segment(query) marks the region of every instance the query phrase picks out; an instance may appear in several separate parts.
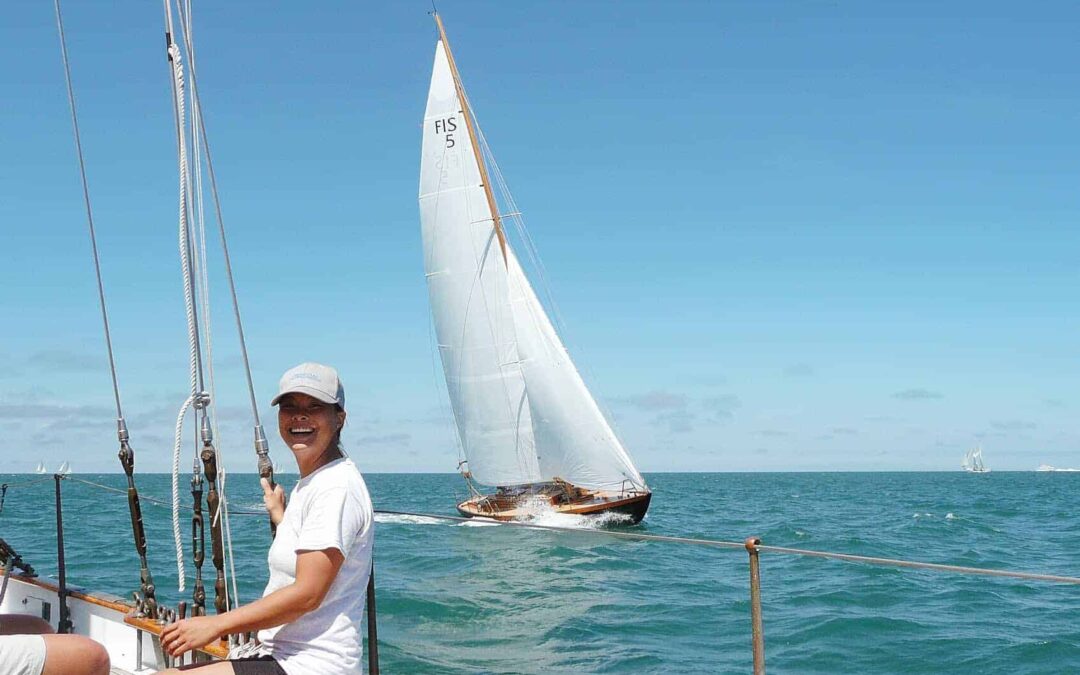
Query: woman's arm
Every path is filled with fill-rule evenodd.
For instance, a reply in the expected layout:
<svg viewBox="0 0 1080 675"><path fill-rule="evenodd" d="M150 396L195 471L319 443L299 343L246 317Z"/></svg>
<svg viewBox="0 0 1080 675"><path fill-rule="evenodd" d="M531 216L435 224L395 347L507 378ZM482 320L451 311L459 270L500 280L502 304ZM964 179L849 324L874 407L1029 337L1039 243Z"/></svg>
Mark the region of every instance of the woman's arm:
<svg viewBox="0 0 1080 675"><path fill-rule="evenodd" d="M317 608L324 598L344 561L343 553L335 548L316 551L305 551L297 554L296 581L256 601L223 614L187 619L166 626L161 633L161 643L166 652L175 656L206 645L224 635L270 628L288 623Z"/></svg>

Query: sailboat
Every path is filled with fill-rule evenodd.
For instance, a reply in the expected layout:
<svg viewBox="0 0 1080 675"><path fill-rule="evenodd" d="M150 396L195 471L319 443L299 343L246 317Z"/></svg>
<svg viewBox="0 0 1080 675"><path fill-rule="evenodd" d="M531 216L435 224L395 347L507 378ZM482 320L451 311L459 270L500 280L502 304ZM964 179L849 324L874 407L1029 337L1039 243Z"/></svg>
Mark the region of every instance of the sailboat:
<svg viewBox="0 0 1080 675"><path fill-rule="evenodd" d="M981 445L967 451L962 461L961 466L965 471L975 473L989 473L990 469L985 464L983 460Z"/></svg>
<svg viewBox="0 0 1080 675"><path fill-rule="evenodd" d="M528 518L539 510L573 514L622 513L636 524L646 515L652 492L586 386L529 281L505 231L481 146L483 139L470 108L439 14L434 14L439 33L423 126L419 198L426 277L435 332L464 461L458 466L470 490L470 497L456 506L460 514L506 520ZM478 485L495 488L484 492Z"/></svg>
<svg viewBox="0 0 1080 675"><path fill-rule="evenodd" d="M1065 468L1057 467L1045 463L1041 463L1036 470L1038 472L1080 472L1080 469L1074 468Z"/></svg>

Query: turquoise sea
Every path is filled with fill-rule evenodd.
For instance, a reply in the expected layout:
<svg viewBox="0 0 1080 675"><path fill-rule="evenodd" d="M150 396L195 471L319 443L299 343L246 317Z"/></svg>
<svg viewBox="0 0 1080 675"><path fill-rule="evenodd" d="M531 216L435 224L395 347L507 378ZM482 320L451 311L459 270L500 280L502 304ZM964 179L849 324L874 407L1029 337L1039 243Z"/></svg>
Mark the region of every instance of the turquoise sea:
<svg viewBox="0 0 1080 675"><path fill-rule="evenodd" d="M745 673L751 670L747 553L673 544L616 540L596 531L597 522L577 520L581 532L561 533L451 523L380 514L376 532L376 569L381 666L384 673ZM738 541L757 534L768 544L976 566L1080 576L1080 474L998 472L986 475L955 473L769 473L655 474L646 476L656 495L646 521L632 531ZM996 674L1080 672L1080 587L880 567L762 553L762 576L767 668L770 673L963 673ZM62 484L69 582L126 596L139 585L125 496L67 480ZM52 481L9 488L0 518L0 534L45 576L56 573L54 496ZM455 474L378 474L366 476L377 509L451 514L464 486ZM231 519L241 599L257 598L267 577L265 556L270 534L264 517L236 515ZM176 604L176 568L168 509L144 501L152 568L160 597ZM231 475L228 488L233 510L262 508L255 476ZM168 475L137 475L141 495L163 499L170 494ZM77 476L115 487L125 487L123 475ZM186 478L180 485L183 505L191 500ZM0 482L18 483L33 476L0 476ZM187 515L182 519L184 546L190 538ZM212 578L209 546L204 576ZM287 488L296 476L283 476Z"/></svg>

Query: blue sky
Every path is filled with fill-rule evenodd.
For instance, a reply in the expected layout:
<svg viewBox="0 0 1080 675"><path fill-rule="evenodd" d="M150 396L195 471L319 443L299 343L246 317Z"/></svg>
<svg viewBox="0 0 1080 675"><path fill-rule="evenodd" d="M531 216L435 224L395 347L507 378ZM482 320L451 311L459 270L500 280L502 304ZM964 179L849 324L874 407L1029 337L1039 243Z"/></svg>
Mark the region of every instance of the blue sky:
<svg viewBox="0 0 1080 675"><path fill-rule="evenodd" d="M956 469L965 448L980 442L993 469L1033 469L1039 462L1080 467L1077 269L1080 159L1080 85L1076 7L1069 3L840 3L446 2L439 3L471 101L539 248L573 353L643 471ZM282 370L305 359L338 366L351 398L346 443L368 471L450 471L457 455L429 327L416 202L420 129L436 35L426 2L327 3L200 3L195 10L199 76L259 394L276 458L287 461L268 403ZM77 471L118 471L109 381L51 3L15 0L1 24L0 303L5 329L0 340L0 415L10 435L0 472L71 460ZM176 241L176 167L160 3L67 2L65 17L124 403L141 471L165 470L169 462L173 419L186 391L186 341ZM213 274L221 450L234 471L254 470L246 396L219 268Z"/></svg>

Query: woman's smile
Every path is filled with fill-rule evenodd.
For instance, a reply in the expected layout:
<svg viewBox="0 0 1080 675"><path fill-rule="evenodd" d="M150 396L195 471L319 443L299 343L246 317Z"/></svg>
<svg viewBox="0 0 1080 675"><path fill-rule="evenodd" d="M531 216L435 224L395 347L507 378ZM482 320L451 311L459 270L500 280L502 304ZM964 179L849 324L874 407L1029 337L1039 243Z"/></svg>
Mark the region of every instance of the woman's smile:
<svg viewBox="0 0 1080 675"><path fill-rule="evenodd" d="M340 426L336 407L302 393L291 393L281 398L279 409L279 431L286 444L294 451L314 450L319 454L326 450L333 441Z"/></svg>

